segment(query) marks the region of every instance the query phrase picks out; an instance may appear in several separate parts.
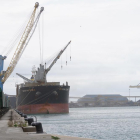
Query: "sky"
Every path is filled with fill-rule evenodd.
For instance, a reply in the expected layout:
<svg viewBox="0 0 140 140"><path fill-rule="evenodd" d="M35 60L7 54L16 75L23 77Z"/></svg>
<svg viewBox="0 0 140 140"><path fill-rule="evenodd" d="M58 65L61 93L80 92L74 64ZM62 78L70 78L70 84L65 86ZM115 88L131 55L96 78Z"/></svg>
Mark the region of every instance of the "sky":
<svg viewBox="0 0 140 140"><path fill-rule="evenodd" d="M43 48L43 64L47 62L47 58L54 55L66 45L70 40L72 41L65 52L53 67L47 76L47 81L54 82L59 82L62 84L68 82L70 86L70 97L76 96L77 97L81 97L87 94L120 94L124 96L129 96L129 85L138 85L140 82L140 17L139 19L140 11L140 0L42 0L38 1L40 5L37 12L39 11L40 7L44 7L44 10L40 18L40 20L35 32L14 70L11 75L4 84L4 91L6 94L15 95L16 91L15 84L24 82L24 81L15 74L19 73L30 79L33 64L37 68L41 62L40 57L40 41ZM0 7L0 20L1 18L0 27L0 53L5 56L4 51L9 49L8 43L9 44L14 41L21 29L23 30L26 25L26 21L28 21L36 1L32 0L28 1L29 0L6 0L1 2ZM4 63L4 70L6 70L11 60L17 45L14 45L14 48L8 56ZM140 96L140 90L132 88L130 91L130 95L136 96ZM64 67L61 69L61 64ZM70 55L72 59L70 62ZM40 36L38 35L40 30ZM68 62L66 67L66 61Z"/></svg>

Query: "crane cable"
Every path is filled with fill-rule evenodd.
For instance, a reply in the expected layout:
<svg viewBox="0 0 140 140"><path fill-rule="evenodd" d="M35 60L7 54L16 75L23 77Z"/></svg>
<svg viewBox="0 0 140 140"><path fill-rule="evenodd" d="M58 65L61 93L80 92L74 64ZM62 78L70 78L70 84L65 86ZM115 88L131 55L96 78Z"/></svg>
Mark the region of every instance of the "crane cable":
<svg viewBox="0 0 140 140"><path fill-rule="evenodd" d="M43 11L42 18L42 64L43 62L43 56L44 44L44 13Z"/></svg>
<svg viewBox="0 0 140 140"><path fill-rule="evenodd" d="M40 15L39 13L34 23L32 31L30 33L26 43L21 53L22 54L25 49L27 46L36 28L37 24L39 20ZM19 59L18 60L20 59L21 55L20 55Z"/></svg>
<svg viewBox="0 0 140 140"><path fill-rule="evenodd" d="M45 60L48 62L46 64L52 63L51 62L55 59L56 55L59 55L57 54L61 51L57 52L47 59L49 60Z"/></svg>
<svg viewBox="0 0 140 140"><path fill-rule="evenodd" d="M63 63L62 58L62 57L61 55L61 70L63 67L62 61Z"/></svg>
<svg viewBox="0 0 140 140"><path fill-rule="evenodd" d="M66 51L66 66L67 64L67 49Z"/></svg>
<svg viewBox="0 0 140 140"><path fill-rule="evenodd" d="M47 61L46 64L49 65L52 61L53 63L53 61L60 52L60 50L59 51L55 53L50 57L47 59L45 60ZM63 58L62 60L62 58L63 54L61 57L61 70L63 68L62 63ZM67 63L67 52L66 54L66 65ZM65 48L64 46L61 50L63 50ZM70 44L71 44L71 43L70 42ZM71 57L70 58L71 60Z"/></svg>
<svg viewBox="0 0 140 140"><path fill-rule="evenodd" d="M71 43L70 45L70 62L71 60Z"/></svg>
<svg viewBox="0 0 140 140"><path fill-rule="evenodd" d="M46 64L48 65L55 59L56 55L58 55L60 51L61 50L57 51L54 53L52 54L54 55L52 55L45 60Z"/></svg>
<svg viewBox="0 0 140 140"><path fill-rule="evenodd" d="M8 43L5 48L2 52L3 55L8 56L15 46L22 34L24 30L24 26L25 27L30 16L32 12L32 10L24 22L21 26L16 32L13 36L14 36Z"/></svg>
<svg viewBox="0 0 140 140"><path fill-rule="evenodd" d="M31 16L32 12L32 10L29 15L28 16L28 17L23 24L21 28L22 29L19 29L18 33L17 31L17 36L14 42L13 40L13 43L10 44L12 44L9 50L6 54L7 57L13 49L16 45L16 44L21 37L25 28L29 18Z"/></svg>
<svg viewBox="0 0 140 140"><path fill-rule="evenodd" d="M43 44L44 34L43 29L44 31L43 27L44 29L43 25L44 27L43 21L44 23L43 18L43 14L42 17L42 25L39 20L38 30L39 28L38 32L39 30L39 39L40 53L40 64L43 64ZM42 32L42 36L41 34ZM41 24L41 25L40 26L40 24Z"/></svg>
<svg viewBox="0 0 140 140"><path fill-rule="evenodd" d="M38 24L39 37L39 41L40 53L40 64L42 64L41 59L41 41L40 37L41 39L40 34L40 21Z"/></svg>

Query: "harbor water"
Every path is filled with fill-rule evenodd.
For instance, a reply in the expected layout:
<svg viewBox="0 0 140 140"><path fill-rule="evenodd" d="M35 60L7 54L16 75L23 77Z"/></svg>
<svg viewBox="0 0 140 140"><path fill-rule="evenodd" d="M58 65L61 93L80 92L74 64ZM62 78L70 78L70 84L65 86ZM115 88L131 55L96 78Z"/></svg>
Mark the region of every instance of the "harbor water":
<svg viewBox="0 0 140 140"><path fill-rule="evenodd" d="M49 134L55 134L80 137L88 138L92 138L100 140L140 140L140 107L93 107L91 108L70 108L69 113L70 114L52 114L40 115L36 115L39 122L42 122L43 127L44 131L48 133Z"/></svg>

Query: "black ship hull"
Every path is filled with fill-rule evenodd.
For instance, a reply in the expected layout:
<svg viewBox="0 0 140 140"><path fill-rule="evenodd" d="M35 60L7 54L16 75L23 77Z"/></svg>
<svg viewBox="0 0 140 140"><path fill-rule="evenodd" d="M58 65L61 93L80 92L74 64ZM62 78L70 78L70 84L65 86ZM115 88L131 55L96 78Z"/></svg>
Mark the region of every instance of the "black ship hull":
<svg viewBox="0 0 140 140"><path fill-rule="evenodd" d="M51 85L46 85L44 86L36 86L22 87L18 89L17 100L17 109L21 111L26 114L49 114L64 113L69 113L69 109L68 105L69 99L69 92L70 86Z"/></svg>

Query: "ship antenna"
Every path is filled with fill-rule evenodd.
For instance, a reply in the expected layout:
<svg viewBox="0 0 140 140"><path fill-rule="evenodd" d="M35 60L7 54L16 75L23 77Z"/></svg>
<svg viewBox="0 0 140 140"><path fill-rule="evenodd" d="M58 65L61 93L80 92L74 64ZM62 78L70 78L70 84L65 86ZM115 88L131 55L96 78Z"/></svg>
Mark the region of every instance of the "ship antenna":
<svg viewBox="0 0 140 140"><path fill-rule="evenodd" d="M45 71L46 69L46 61L45 63Z"/></svg>
<svg viewBox="0 0 140 140"><path fill-rule="evenodd" d="M35 78L36 69L35 64L32 68L32 71L31 71L34 78Z"/></svg>
<svg viewBox="0 0 140 140"><path fill-rule="evenodd" d="M71 43L70 45L70 62L71 60Z"/></svg>
<svg viewBox="0 0 140 140"><path fill-rule="evenodd" d="M66 66L67 64L67 49L66 51Z"/></svg>
<svg viewBox="0 0 140 140"><path fill-rule="evenodd" d="M62 63L62 56L61 59L61 70L63 68Z"/></svg>

